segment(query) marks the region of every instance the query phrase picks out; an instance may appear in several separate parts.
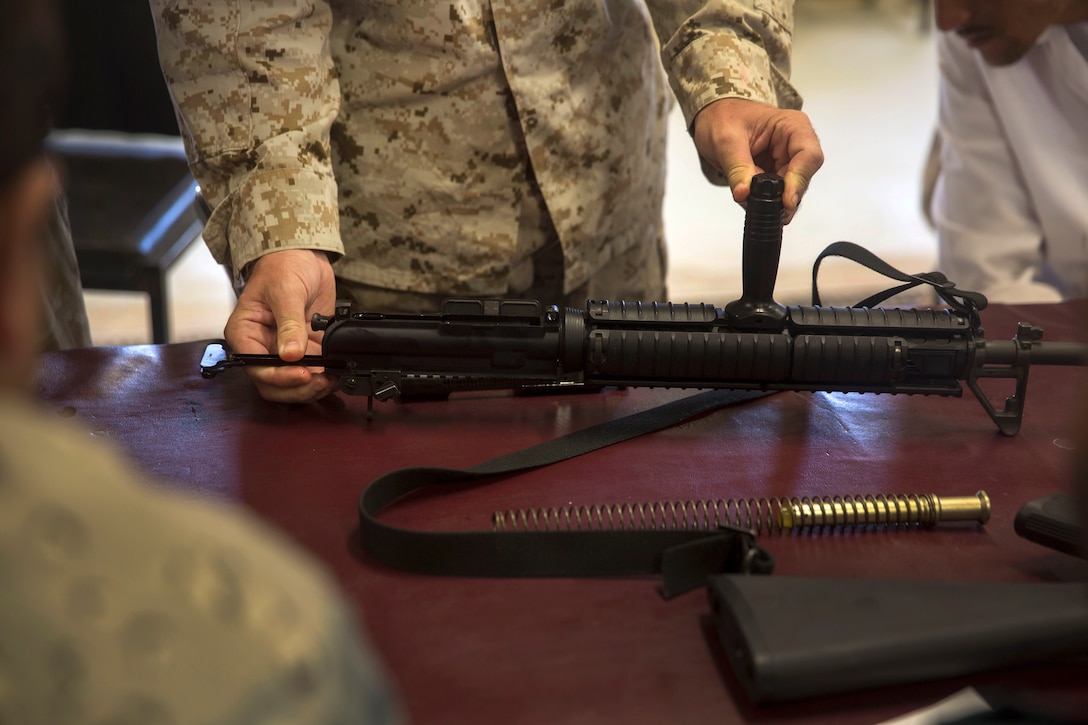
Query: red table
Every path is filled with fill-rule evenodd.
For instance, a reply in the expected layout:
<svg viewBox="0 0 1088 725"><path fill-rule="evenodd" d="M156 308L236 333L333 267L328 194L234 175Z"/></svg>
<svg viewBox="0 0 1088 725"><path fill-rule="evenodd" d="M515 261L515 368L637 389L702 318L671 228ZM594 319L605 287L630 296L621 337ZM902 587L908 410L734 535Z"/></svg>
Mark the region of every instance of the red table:
<svg viewBox="0 0 1088 725"><path fill-rule="evenodd" d="M931 703L967 685L1000 685L1081 713L1088 712L1087 665L1073 663L763 707L750 705L734 679L713 630L704 590L664 602L654 580L474 579L424 577L389 569L368 558L357 546L357 499L365 484L383 472L409 465L466 466L692 392L642 389L537 397L483 392L442 401L377 404L374 421L365 419L365 400L340 396L306 407L263 402L240 370L206 381L197 371L203 343L71 350L44 357L40 399L126 450L150 472L185 489L241 502L326 562L358 609L393 676L409 713L416 722L806 722L873 723ZM777 558L777 575L1003 581L1088 581L1087 563L1018 538L1011 525L1018 507L1032 498L1069 488L1074 404L1088 385L1083 368L1037 367L1031 371L1023 428L1015 438L1002 436L969 392L962 399L852 394L781 393L515 478L442 496L421 495L390 510L384 521L417 529L488 529L494 509L663 500L922 492L955 496L987 491L994 507L991 523L922 530L812 532L797 536L761 536L760 543ZM1085 325L1079 304L990 308L982 314L989 338L1010 338L1018 320L1043 326L1048 340L1080 340Z"/></svg>

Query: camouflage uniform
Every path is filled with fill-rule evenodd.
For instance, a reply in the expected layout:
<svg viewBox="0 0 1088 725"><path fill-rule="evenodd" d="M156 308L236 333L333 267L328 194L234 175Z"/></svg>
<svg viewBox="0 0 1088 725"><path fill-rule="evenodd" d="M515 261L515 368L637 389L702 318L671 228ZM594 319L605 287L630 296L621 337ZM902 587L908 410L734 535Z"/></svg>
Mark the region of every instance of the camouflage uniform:
<svg viewBox="0 0 1088 725"><path fill-rule="evenodd" d="M431 295L456 294L490 295L530 288L542 250L553 250L566 294L582 289L601 268L615 259L631 274L612 276L650 296L663 289L662 220L665 124L670 99L661 60L688 124L703 106L722 97L741 97L797 109L801 100L788 82L793 0L458 0L442 4L429 0L152 0L162 65L174 99L193 170L214 209L204 235L216 259L243 276L248 265L265 253L288 248L322 249L334 254L337 277L350 286Z"/></svg>
<svg viewBox="0 0 1088 725"><path fill-rule="evenodd" d="M0 589L0 640L4 686L0 688L0 722L30 725L93 723L400 723L398 706L369 642L359 634L352 613L328 573L284 537L246 512L172 493L134 468L87 431L0 391L0 558L4 585Z"/></svg>

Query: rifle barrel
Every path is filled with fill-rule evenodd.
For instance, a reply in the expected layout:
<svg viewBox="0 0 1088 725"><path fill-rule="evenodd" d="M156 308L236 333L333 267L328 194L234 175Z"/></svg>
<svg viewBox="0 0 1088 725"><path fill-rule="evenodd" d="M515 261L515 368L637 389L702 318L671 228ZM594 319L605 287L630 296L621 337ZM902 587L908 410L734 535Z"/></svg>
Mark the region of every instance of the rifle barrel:
<svg viewBox="0 0 1088 725"><path fill-rule="evenodd" d="M1023 347L1015 340L985 341L985 364L1014 364L1028 362L1033 365L1078 366L1088 365L1088 344L1084 343L1059 341L1034 342L1028 347Z"/></svg>

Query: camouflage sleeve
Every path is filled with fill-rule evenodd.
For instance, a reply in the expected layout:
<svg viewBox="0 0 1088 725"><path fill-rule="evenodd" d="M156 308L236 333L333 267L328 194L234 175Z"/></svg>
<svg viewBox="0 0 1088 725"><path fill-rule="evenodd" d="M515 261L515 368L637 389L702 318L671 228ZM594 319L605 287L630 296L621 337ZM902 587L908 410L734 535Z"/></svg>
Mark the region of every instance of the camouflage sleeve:
<svg viewBox="0 0 1088 725"><path fill-rule="evenodd" d="M174 102L193 173L213 210L203 236L216 259L241 275L246 266L264 254L286 248L311 248L342 255L336 185L330 161L329 130L339 110L339 86L327 42L333 16L327 3L297 0L151 0L161 65Z"/></svg>
<svg viewBox="0 0 1088 725"><path fill-rule="evenodd" d="M689 128L695 116L703 107L716 100L729 97L747 98L783 108L800 109L801 97L789 82L793 21L793 0L649 0L648 5L662 47L661 58Z"/></svg>

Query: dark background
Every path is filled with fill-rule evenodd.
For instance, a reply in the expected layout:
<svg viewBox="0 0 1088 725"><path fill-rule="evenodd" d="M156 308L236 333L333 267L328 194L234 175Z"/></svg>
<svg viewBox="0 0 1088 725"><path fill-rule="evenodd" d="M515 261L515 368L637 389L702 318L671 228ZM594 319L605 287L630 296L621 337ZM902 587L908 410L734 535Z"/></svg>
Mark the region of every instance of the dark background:
<svg viewBox="0 0 1088 725"><path fill-rule="evenodd" d="M67 46L69 72L67 101L57 120L56 127L178 135L178 125L158 61L153 20L148 0L60 0Z"/></svg>

